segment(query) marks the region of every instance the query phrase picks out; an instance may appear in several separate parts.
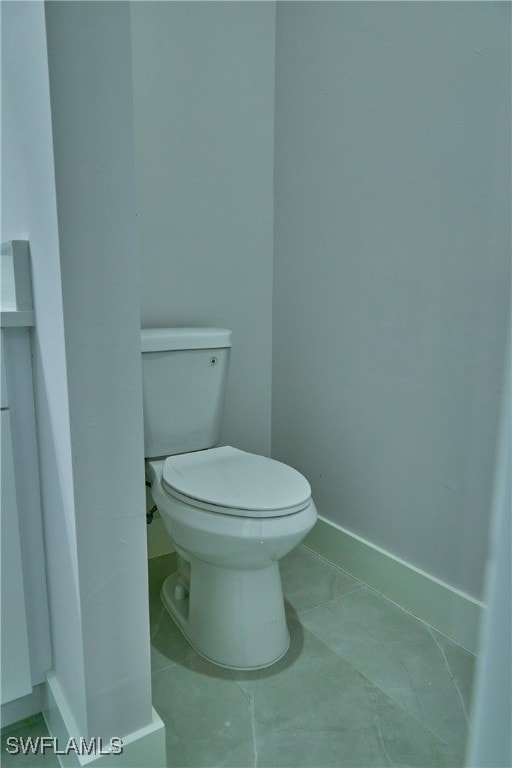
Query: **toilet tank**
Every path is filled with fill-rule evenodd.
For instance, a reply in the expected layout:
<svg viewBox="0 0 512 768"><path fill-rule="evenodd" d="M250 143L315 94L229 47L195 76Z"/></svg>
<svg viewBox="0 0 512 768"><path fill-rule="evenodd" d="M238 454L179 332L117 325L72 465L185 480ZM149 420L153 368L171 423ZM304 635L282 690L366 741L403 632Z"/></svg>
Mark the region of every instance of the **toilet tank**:
<svg viewBox="0 0 512 768"><path fill-rule="evenodd" d="M231 331L217 328L160 328L156 329L142 329L141 334L145 458L153 458L211 448L219 441L231 342Z"/></svg>

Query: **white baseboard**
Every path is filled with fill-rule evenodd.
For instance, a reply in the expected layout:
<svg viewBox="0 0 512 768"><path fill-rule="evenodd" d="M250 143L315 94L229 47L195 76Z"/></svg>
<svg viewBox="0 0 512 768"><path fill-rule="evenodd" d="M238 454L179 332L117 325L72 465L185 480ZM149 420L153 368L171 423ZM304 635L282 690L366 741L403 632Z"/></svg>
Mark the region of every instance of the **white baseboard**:
<svg viewBox="0 0 512 768"><path fill-rule="evenodd" d="M84 766L90 768L166 768L165 726L154 708L152 714L152 723L127 735L122 736L123 750L122 754L94 755L77 755L73 749L67 755L58 755L60 765L64 767L80 768ZM60 749L64 750L70 738L79 739L79 731L73 716L67 704L58 680L53 672L48 672L43 701L44 706L43 713L50 735L56 739Z"/></svg>
<svg viewBox="0 0 512 768"><path fill-rule="evenodd" d="M304 545L386 597L432 627L474 653L478 652L479 624L485 606L479 601L413 566L345 529L319 516L317 524L303 541Z"/></svg>

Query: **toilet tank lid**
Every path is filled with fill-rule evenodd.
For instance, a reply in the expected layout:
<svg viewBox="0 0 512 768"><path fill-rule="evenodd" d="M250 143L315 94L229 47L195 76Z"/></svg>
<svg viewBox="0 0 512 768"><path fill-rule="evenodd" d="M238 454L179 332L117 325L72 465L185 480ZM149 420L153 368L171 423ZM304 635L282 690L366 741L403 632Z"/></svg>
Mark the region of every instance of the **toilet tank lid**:
<svg viewBox="0 0 512 768"><path fill-rule="evenodd" d="M217 348L226 348L232 345L232 335L230 330L220 328L198 327L179 327L175 328L154 328L141 330L141 352L147 352Z"/></svg>

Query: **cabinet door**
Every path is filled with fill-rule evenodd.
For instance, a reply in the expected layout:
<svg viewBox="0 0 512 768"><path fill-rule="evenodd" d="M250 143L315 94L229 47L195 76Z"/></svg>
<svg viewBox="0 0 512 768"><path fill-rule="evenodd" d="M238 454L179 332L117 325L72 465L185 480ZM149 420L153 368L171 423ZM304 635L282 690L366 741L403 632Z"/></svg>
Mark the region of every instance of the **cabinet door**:
<svg viewBox="0 0 512 768"><path fill-rule="evenodd" d="M9 410L0 410L1 422L0 456L1 472L0 487L1 505L1 704L11 701L32 692L28 638L24 591L17 503L16 496Z"/></svg>

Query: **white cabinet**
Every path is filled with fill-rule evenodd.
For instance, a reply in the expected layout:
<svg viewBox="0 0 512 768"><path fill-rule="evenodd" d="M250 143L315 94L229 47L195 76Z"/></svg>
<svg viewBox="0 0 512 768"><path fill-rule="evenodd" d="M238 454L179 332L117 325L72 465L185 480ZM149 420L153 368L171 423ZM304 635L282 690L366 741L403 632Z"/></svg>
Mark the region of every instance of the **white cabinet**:
<svg viewBox="0 0 512 768"><path fill-rule="evenodd" d="M3 408L0 413L1 417L1 440L0 445L1 479L1 647L1 704L29 694L32 690L24 585L19 526L19 519L15 483L10 418L10 414L8 408Z"/></svg>
<svg viewBox="0 0 512 768"><path fill-rule="evenodd" d="M1 701L3 722L5 705L8 718L15 711L19 700L32 694L35 687L45 680L45 675L51 666L51 653L45 571L36 424L33 387L31 346L32 326L34 322L30 283L29 244L23 241L13 241L1 246L1 270L2 284L0 293L1 325L0 357L1 377L0 387L1 427L0 453L1 473L0 477L1 601L0 605L1 633Z"/></svg>

